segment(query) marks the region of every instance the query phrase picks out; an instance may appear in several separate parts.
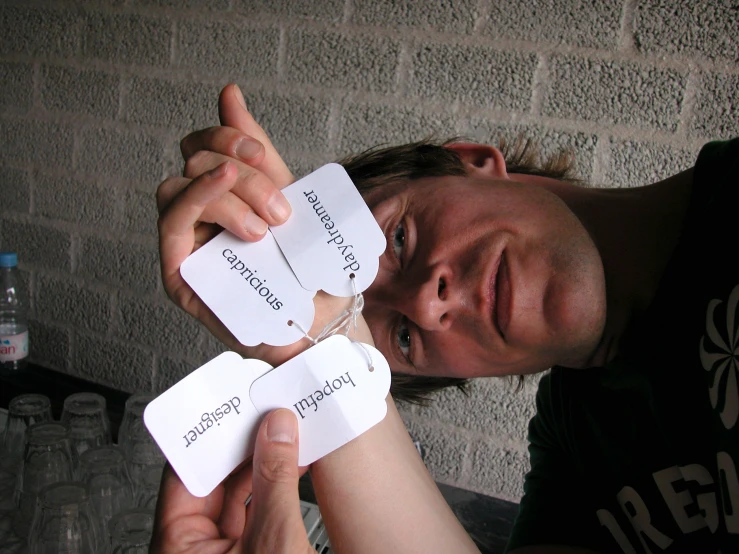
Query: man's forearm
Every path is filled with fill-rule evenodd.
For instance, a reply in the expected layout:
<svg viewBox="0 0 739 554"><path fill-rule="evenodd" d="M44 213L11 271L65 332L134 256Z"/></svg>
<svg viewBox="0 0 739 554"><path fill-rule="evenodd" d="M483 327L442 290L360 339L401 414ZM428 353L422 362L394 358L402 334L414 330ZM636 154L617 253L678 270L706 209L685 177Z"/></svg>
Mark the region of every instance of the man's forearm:
<svg viewBox="0 0 739 554"><path fill-rule="evenodd" d="M387 553L480 552L456 518L426 469L409 436L392 400L388 395L388 413L383 421L363 435L315 463L311 469L311 477L334 550L338 553L365 554Z"/></svg>

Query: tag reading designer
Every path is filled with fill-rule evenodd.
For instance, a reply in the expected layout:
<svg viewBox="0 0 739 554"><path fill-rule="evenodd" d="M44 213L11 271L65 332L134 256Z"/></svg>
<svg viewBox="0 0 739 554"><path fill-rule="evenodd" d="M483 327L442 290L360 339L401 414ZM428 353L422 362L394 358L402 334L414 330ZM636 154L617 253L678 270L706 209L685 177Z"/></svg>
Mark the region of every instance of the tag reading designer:
<svg viewBox="0 0 739 554"><path fill-rule="evenodd" d="M212 412L204 412L201 417L201 422L197 424L183 436L186 442L186 447L188 447L197 440L198 435L202 435L215 424L220 427L220 420L229 414L233 410L238 415L240 415L239 408L241 402L239 397L233 397L225 402L219 407Z"/></svg>

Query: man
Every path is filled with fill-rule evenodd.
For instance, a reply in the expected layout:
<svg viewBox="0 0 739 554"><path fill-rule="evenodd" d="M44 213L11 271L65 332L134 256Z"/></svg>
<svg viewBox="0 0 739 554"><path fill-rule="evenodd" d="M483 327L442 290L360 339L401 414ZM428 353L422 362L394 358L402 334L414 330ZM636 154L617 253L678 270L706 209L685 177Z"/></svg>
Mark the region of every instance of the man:
<svg viewBox="0 0 739 554"><path fill-rule="evenodd" d="M557 365L540 383L536 415L530 426L532 471L527 475L521 510L510 544L511 552L702 552L739 550L739 481L735 470L737 414L736 353L739 293L733 225L739 141L704 147L696 167L656 184L629 190L606 190L584 187L534 171L514 172L498 148L454 142L441 148L425 144L362 156L345 164L388 239L377 279L366 292L364 316L373 338L409 394L456 382L442 379L533 373ZM268 224L279 224L289 212L272 209L281 203L278 189L293 179L262 131L250 117L237 90L226 87L220 103L223 127L192 134L183 141L187 179L168 180L160 188L160 209L166 206L160 225L163 275L169 295L231 346L235 342L179 279L178 266L199 242L182 240L198 221L216 223L249 241L260 237ZM398 484L409 478L407 458L383 444L382 434L398 433L394 411L366 440L387 455L383 478L394 507L426 507L409 522L420 531L395 551L438 551L470 548L423 483L397 493ZM345 505L323 505L340 545L351 536L368 534L373 525L393 535L400 524L376 510L357 526L347 522L353 498L365 495L361 480L354 480ZM324 462L337 472L349 461L333 459L316 463L313 476ZM336 479L327 478L316 486L330 492L337 491ZM197 225L201 243L215 229ZM261 354L278 358L295 352L273 350ZM248 156L240 155L237 146L253 146ZM190 218L176 218L177 211L190 211ZM346 550L363 551L361 543Z"/></svg>

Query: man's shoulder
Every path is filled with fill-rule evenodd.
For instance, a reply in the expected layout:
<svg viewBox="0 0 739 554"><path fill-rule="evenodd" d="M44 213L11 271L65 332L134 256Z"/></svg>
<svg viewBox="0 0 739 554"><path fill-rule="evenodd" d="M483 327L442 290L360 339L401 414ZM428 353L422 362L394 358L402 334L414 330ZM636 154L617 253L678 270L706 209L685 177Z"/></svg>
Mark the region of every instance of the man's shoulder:
<svg viewBox="0 0 739 554"><path fill-rule="evenodd" d="M736 182L736 177L739 173L739 137L730 140L710 142L704 145L699 154L694 171L694 180L695 192L698 197L704 196L707 203L725 194L734 195L738 194L739 187L735 186Z"/></svg>

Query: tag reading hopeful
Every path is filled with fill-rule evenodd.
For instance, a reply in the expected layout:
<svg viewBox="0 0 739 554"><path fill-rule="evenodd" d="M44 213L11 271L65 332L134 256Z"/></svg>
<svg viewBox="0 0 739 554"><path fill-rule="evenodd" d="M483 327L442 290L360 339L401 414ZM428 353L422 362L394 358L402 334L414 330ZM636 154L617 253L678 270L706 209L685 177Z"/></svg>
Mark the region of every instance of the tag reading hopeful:
<svg viewBox="0 0 739 554"><path fill-rule="evenodd" d="M187 376L150 403L144 411L144 423L180 478L191 493L199 497L206 496L242 462L253 453L257 430L262 417L251 402L249 392L253 382L272 368L268 363L252 359L245 360L233 352L225 352Z"/></svg>
<svg viewBox="0 0 739 554"><path fill-rule="evenodd" d="M290 319L305 329L311 328L314 317L313 293L301 287L272 235L268 232L262 240L255 242L243 241L227 231L224 231L187 258L180 267L182 277L236 338L244 345L253 346L263 343L281 347L301 340L303 335L296 327L287 325Z"/></svg>
<svg viewBox="0 0 739 554"><path fill-rule="evenodd" d="M334 335L258 379L251 387L250 396L254 405L260 413L266 413L278 408L289 408L296 414L299 424L299 465L306 466L352 440L378 423L385 417L387 408L385 400L390 386L390 370L387 362L381 353L371 346L352 342L343 335ZM370 355L373 367L370 372Z"/></svg>
<svg viewBox="0 0 739 554"><path fill-rule="evenodd" d="M354 295L349 275L354 273L357 292L364 292L376 278L379 264L379 257L385 249L385 238L371 212L342 166L335 164L328 164L282 190L294 212L284 224L270 229L298 279L304 288L313 291L321 289L334 296L346 297Z"/></svg>

